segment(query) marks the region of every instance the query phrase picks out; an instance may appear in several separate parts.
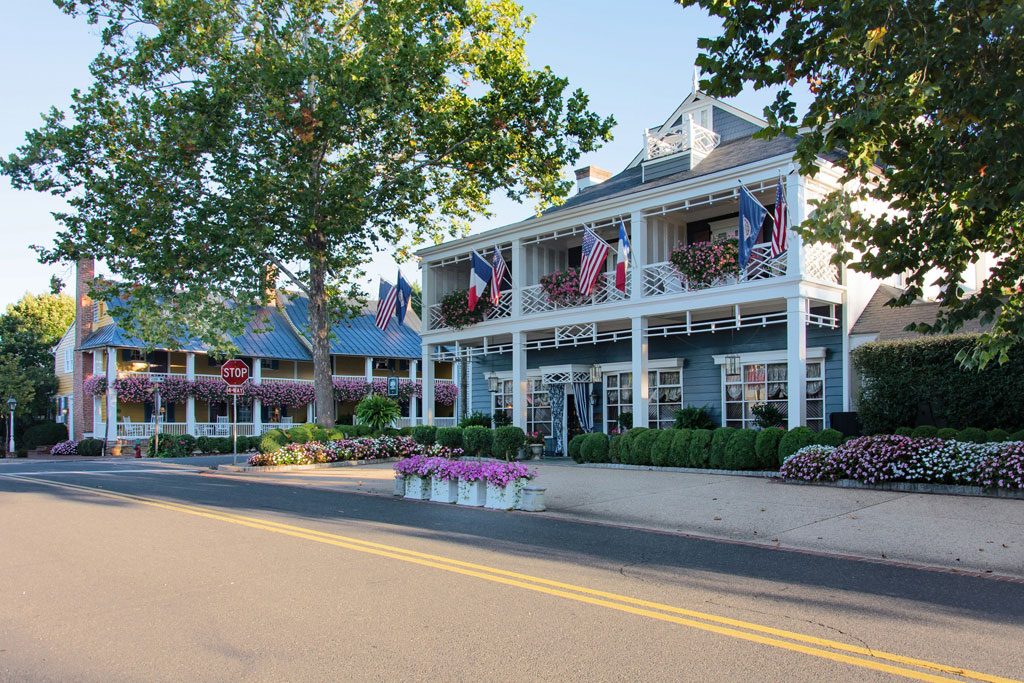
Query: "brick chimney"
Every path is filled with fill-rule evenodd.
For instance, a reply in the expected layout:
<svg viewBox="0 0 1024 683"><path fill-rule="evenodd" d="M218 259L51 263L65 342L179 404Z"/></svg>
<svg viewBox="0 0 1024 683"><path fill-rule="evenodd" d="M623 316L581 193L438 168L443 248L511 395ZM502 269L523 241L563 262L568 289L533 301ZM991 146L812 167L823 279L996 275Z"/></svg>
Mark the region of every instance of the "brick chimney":
<svg viewBox="0 0 1024 683"><path fill-rule="evenodd" d="M599 184L610 178L612 174L610 171L594 165L590 165L576 170L575 173L577 181L578 191L582 191L589 187Z"/></svg>
<svg viewBox="0 0 1024 683"><path fill-rule="evenodd" d="M84 433L93 431L92 397L84 394L84 379L94 372L91 353L82 353L80 346L93 330L93 301L89 295L91 284L95 277L95 260L91 257L81 257L76 264L75 297L75 324L73 386L74 435L70 438L77 440L83 439Z"/></svg>

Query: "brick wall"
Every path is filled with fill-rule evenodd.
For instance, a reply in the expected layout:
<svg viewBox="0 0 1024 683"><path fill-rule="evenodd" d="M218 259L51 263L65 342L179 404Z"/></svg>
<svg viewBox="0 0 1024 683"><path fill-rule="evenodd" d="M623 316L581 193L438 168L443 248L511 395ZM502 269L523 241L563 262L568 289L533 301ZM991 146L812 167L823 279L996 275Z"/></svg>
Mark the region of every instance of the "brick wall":
<svg viewBox="0 0 1024 683"><path fill-rule="evenodd" d="M90 257L83 257L77 262L75 289L76 310L75 325L75 351L73 395L74 425L75 433L72 438L79 441L85 433L93 430L92 396L86 396L83 386L85 378L93 373L92 352L83 353L79 347L93 330L93 302L89 295L90 284L95 277L95 260Z"/></svg>

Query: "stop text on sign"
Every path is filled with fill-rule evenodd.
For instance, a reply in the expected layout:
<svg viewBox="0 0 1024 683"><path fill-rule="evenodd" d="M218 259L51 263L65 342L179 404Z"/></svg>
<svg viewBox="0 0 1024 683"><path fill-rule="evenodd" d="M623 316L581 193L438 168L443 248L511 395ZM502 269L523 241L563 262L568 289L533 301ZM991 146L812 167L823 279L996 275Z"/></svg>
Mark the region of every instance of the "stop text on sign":
<svg viewBox="0 0 1024 683"><path fill-rule="evenodd" d="M249 380L249 369L245 362L239 359L232 359L225 362L221 367L221 377L229 386L238 386L243 384Z"/></svg>

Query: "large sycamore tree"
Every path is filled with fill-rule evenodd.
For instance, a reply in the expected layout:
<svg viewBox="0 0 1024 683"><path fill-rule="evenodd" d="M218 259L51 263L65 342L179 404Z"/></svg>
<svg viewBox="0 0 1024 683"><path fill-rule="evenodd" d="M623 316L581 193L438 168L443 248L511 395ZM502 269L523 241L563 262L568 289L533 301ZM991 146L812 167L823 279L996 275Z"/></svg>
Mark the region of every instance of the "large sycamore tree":
<svg viewBox="0 0 1024 683"><path fill-rule="evenodd" d="M463 233L472 217L487 212L489 194L501 189L514 199L535 198L540 206L560 200L569 190L562 169L609 138L612 121L590 112L587 97L549 69L528 66L524 40L532 19L510 0L54 0L65 13L84 16L101 30L102 49L91 65L92 86L75 94L68 111L52 110L1 168L15 185L65 197L71 209L56 216L62 227L54 244L40 250L44 262L66 261L89 255L102 259L118 277L105 295L131 296L132 306L119 309L122 323L151 343L196 336L220 349L228 332L239 332L263 292L268 272L279 276L309 299L309 320L319 421L330 425L335 418L329 350L331 324L357 311L360 292L353 286L375 249L393 249L401 259L417 243Z"/></svg>
<svg viewBox="0 0 1024 683"><path fill-rule="evenodd" d="M698 5L723 22L722 35L701 41L700 65L710 76L701 84L711 95L735 96L747 85L779 89L766 113L770 126L765 135L802 133L797 154L804 173L813 173L821 155L839 161L847 187L825 198L801 228L809 239L833 243L854 269L880 277L906 273L908 289L894 304L906 305L921 295L934 268L940 275L942 313L934 325L918 325L919 331L952 332L974 317L993 325L964 360L980 366L1006 360L1024 338L1024 100L1024 4L1000 0L676 0L685 6ZM964 293L959 286L961 275L979 252L1002 257L990 278L978 292ZM805 115L799 117L791 89L797 84L809 86L813 99ZM892 210L877 216L866 212L873 199L889 204Z"/></svg>

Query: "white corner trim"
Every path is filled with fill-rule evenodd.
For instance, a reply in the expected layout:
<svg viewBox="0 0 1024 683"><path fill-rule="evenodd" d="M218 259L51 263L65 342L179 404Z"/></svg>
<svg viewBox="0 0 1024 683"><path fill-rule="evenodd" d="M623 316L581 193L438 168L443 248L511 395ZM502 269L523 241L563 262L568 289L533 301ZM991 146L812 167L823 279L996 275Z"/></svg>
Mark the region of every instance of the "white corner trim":
<svg viewBox="0 0 1024 683"><path fill-rule="evenodd" d="M726 364L729 357L734 355L739 357L741 363L785 362L787 359L787 353L786 349L758 352L750 352L735 354L723 354L713 355L713 360L716 365L722 365ZM806 355L807 359L825 359L827 349L824 347L810 347L806 349Z"/></svg>

